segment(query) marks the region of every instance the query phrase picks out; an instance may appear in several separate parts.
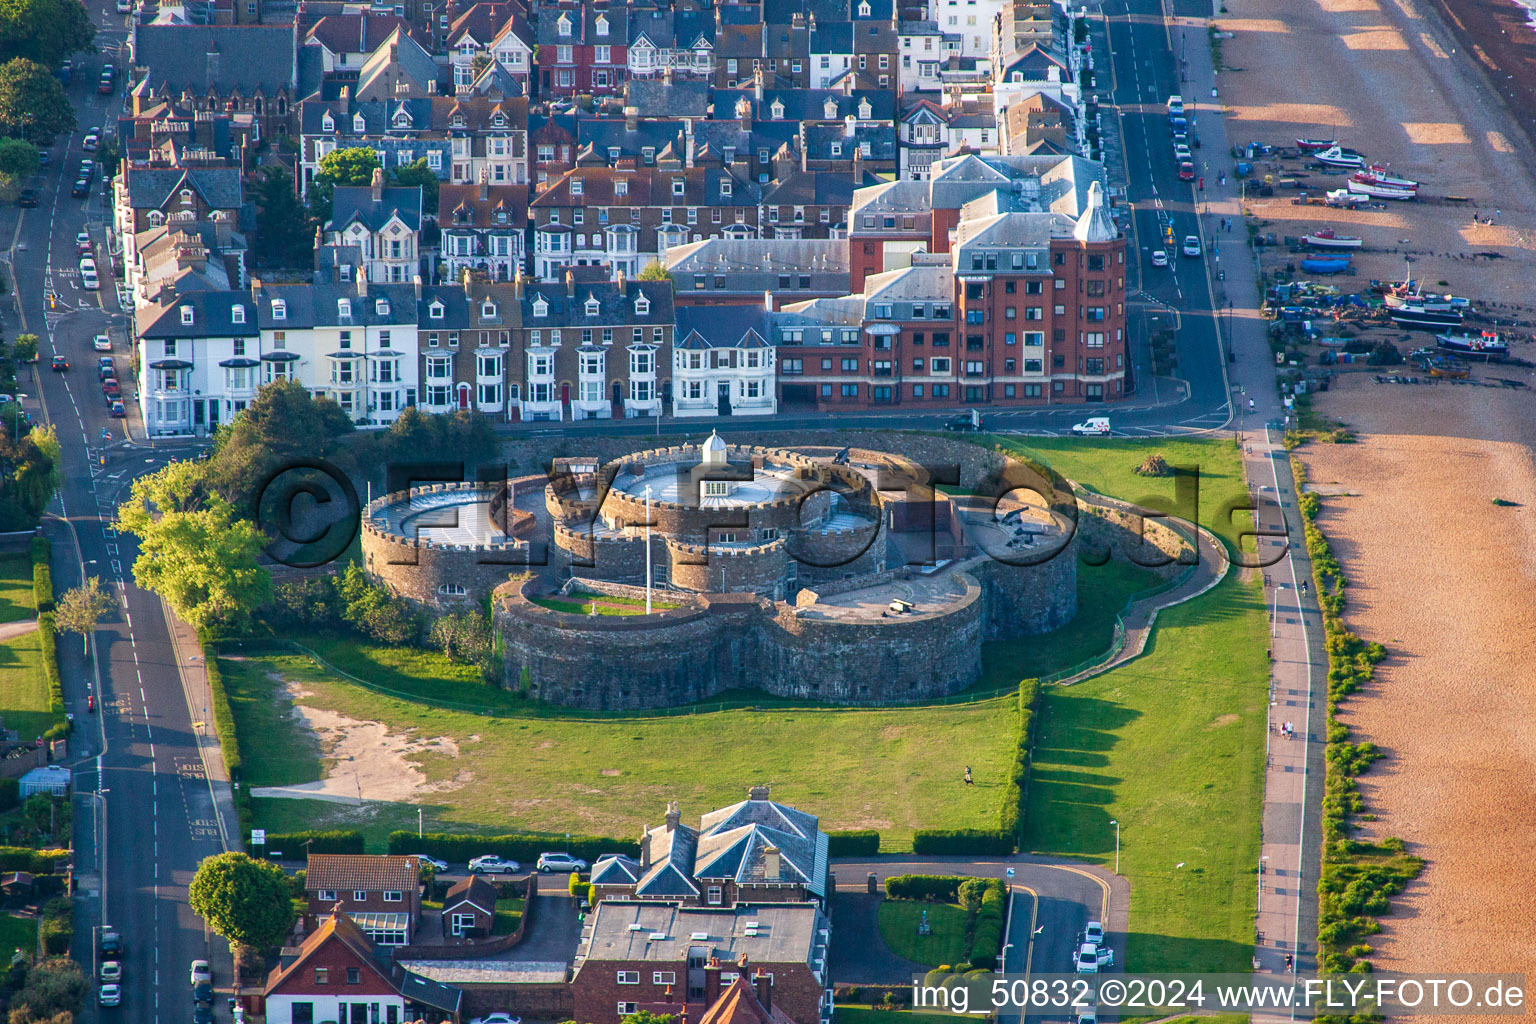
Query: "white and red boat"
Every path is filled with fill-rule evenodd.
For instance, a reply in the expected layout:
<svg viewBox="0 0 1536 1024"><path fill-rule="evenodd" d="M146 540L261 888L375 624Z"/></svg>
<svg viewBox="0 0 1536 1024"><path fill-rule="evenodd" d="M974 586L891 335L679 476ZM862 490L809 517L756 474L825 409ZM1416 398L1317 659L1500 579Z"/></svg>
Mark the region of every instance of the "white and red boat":
<svg viewBox="0 0 1536 1024"><path fill-rule="evenodd" d="M1419 189L1419 183L1413 180L1394 176L1387 173L1387 168L1381 165L1373 165L1355 173L1352 177L1356 181L1383 186L1415 190Z"/></svg>
<svg viewBox="0 0 1536 1024"><path fill-rule="evenodd" d="M1376 184L1358 181L1352 178L1345 184L1349 193L1374 198L1388 200L1413 200L1417 198L1416 190Z"/></svg>
<svg viewBox="0 0 1536 1024"><path fill-rule="evenodd" d="M1322 229L1303 237L1302 241L1307 245L1314 248L1333 249L1349 249L1360 248L1363 244L1363 240L1358 237L1336 235L1333 229Z"/></svg>
<svg viewBox="0 0 1536 1024"><path fill-rule="evenodd" d="M1296 138L1294 143L1302 152L1314 153L1329 149L1337 145L1336 140L1324 140L1318 139Z"/></svg>
<svg viewBox="0 0 1536 1024"><path fill-rule="evenodd" d="M1362 155L1354 151L1335 144L1323 150L1318 151L1312 154L1313 158L1319 162L1328 166L1356 170L1365 168L1366 160Z"/></svg>
<svg viewBox="0 0 1536 1024"><path fill-rule="evenodd" d="M1370 197L1365 195L1359 195L1349 192L1346 188L1327 191L1325 199L1326 205L1333 207L1355 207L1370 202Z"/></svg>

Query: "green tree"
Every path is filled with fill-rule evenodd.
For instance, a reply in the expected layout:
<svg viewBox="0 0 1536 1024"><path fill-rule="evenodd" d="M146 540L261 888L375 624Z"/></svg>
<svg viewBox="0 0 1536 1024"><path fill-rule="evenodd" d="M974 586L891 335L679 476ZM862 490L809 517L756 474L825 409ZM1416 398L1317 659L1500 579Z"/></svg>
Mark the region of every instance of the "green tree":
<svg viewBox="0 0 1536 1024"><path fill-rule="evenodd" d="M433 415L425 414L415 407L409 407L385 430L368 438L370 449L358 448L359 465L382 465L412 461L463 461L468 468L487 461L498 451L498 441L488 419L465 411Z"/></svg>
<svg viewBox="0 0 1536 1024"><path fill-rule="evenodd" d="M12 349L12 356L17 363L31 363L37 358L39 338L34 334L27 333L18 335Z"/></svg>
<svg viewBox="0 0 1536 1024"><path fill-rule="evenodd" d="M674 1024L676 1017L670 1014L659 1014L649 1011L641 1011L622 1018L622 1024Z"/></svg>
<svg viewBox="0 0 1536 1024"><path fill-rule="evenodd" d="M360 566L355 562L349 564L343 574L340 589L344 605L343 615L346 621L367 637L392 646L404 646L416 643L420 637L421 621L415 610L408 602L393 595L383 587L370 581Z"/></svg>
<svg viewBox="0 0 1536 1024"><path fill-rule="evenodd" d="M311 218L317 226L322 227L330 220L335 186L365 186L371 183L373 172L381 167L377 155L370 147L348 147L335 150L322 157L317 174L308 191Z"/></svg>
<svg viewBox="0 0 1536 1024"><path fill-rule="evenodd" d="M280 165L274 164L267 167L257 176L252 191L257 210L255 255L259 265L269 267L308 268L312 260L312 233L307 224L304 210L295 192L292 176Z"/></svg>
<svg viewBox="0 0 1536 1024"><path fill-rule="evenodd" d="M88 14L80 0L0 0L0 62L22 57L52 69L59 67L64 59L74 53L93 51L95 31Z"/></svg>
<svg viewBox="0 0 1536 1024"><path fill-rule="evenodd" d="M251 611L267 600L271 589L270 575L256 560L267 540L253 524L237 517L229 501L205 485L202 463L178 462L135 481L128 500L120 507L116 526L140 538L140 551L133 568L136 585L165 597L177 615L198 629L243 623Z"/></svg>
<svg viewBox="0 0 1536 1024"><path fill-rule="evenodd" d="M79 1010L87 989L87 982L79 966L67 957L53 957L36 964L26 972L25 984L10 999L10 1021L14 1024L30 1024L35 1021L59 1024L59 1018L66 1018L64 1024Z"/></svg>
<svg viewBox="0 0 1536 1024"><path fill-rule="evenodd" d="M96 629L100 619L115 607L116 602L101 586L99 577L91 576L80 586L67 590L56 603L55 624L58 630L80 634L82 641L82 655L89 652L89 637Z"/></svg>
<svg viewBox="0 0 1536 1024"><path fill-rule="evenodd" d="M638 280L642 281L675 283L672 275L662 263L653 261L645 266L638 276Z"/></svg>
<svg viewBox="0 0 1536 1024"><path fill-rule="evenodd" d="M73 131L76 126L76 117L59 80L42 64L23 58L14 58L0 66L0 132L10 136L20 136L33 141L45 140Z"/></svg>
<svg viewBox="0 0 1536 1024"><path fill-rule="evenodd" d="M37 147L32 143L20 138L0 138L0 172L15 178L28 178L39 170L40 164Z"/></svg>
<svg viewBox="0 0 1536 1024"><path fill-rule="evenodd" d="M430 632L431 641L439 647L450 661L469 664L485 665L491 657L493 643L490 623L487 617L477 611L462 611L438 616L433 622Z"/></svg>
<svg viewBox="0 0 1536 1024"><path fill-rule="evenodd" d="M238 852L227 852L204 859L189 886L189 904L212 930L228 940L232 950L241 945L263 949L278 945L291 929L296 916L290 896L290 883L282 868L264 860L257 860Z"/></svg>
<svg viewBox="0 0 1536 1024"><path fill-rule="evenodd" d="M339 437L355 429L350 418L333 400L313 397L299 382L278 380L262 388L246 410L219 429L203 480L249 518L260 520L251 505L253 490L274 468L310 458L328 458L338 453Z"/></svg>
<svg viewBox="0 0 1536 1024"><path fill-rule="evenodd" d="M0 532L33 529L57 487L60 450L52 427L28 429L20 420L0 418ZM14 408L17 403L8 403L6 408Z"/></svg>
<svg viewBox="0 0 1536 1024"><path fill-rule="evenodd" d="M422 188L422 206L424 214L434 216L438 213L440 180L436 174L429 166L424 157L397 169L390 173L393 184L407 187L418 186Z"/></svg>

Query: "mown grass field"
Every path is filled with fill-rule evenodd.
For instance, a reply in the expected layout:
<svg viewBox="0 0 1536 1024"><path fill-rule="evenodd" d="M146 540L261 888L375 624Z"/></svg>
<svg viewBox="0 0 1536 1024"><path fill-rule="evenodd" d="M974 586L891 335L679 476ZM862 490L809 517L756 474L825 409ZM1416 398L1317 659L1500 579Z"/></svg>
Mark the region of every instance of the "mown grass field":
<svg viewBox="0 0 1536 1024"><path fill-rule="evenodd" d="M0 642L0 717L6 728L16 730L22 739L29 740L41 735L54 725L61 717L50 709L47 682L43 671L40 639L35 629ZM31 557L26 554L0 556L0 624L27 620L35 617ZM78 638L66 638L64 642L78 642Z"/></svg>
<svg viewBox="0 0 1536 1024"><path fill-rule="evenodd" d="M967 912L958 905L908 900L884 900L878 906L877 917L881 938L892 953L909 961L933 967L956 964L968 960L970 948L966 941ZM923 912L927 914L930 933L925 935L918 934Z"/></svg>

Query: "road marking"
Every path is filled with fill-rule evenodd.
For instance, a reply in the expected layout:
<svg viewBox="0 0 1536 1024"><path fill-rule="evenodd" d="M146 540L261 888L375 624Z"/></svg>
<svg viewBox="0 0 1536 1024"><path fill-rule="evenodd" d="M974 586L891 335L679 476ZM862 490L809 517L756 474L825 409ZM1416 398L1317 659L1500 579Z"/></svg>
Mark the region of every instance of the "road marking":
<svg viewBox="0 0 1536 1024"><path fill-rule="evenodd" d="M1060 870L1080 875L1093 881L1101 887L1102 893L1100 920L1108 930L1112 926L1109 918L1108 905L1110 894L1110 885L1097 875L1083 869L1065 865L1048 864L1042 866L1053 869Z"/></svg>

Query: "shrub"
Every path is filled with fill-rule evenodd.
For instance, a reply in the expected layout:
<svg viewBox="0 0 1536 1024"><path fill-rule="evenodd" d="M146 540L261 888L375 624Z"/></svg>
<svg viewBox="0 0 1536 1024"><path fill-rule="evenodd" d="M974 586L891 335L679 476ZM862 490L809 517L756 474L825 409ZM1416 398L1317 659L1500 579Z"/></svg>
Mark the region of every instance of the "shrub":
<svg viewBox="0 0 1536 1024"><path fill-rule="evenodd" d="M957 901L959 887L969 879L959 876L909 874L887 877L885 884L886 897L896 899L905 899L952 903Z"/></svg>
<svg viewBox="0 0 1536 1024"><path fill-rule="evenodd" d="M1009 855L1015 851L1014 832L988 829L929 829L916 831L912 844L914 853L928 855L941 854Z"/></svg>
<svg viewBox="0 0 1536 1024"><path fill-rule="evenodd" d="M243 784L243 762L233 716L224 684L217 654L205 640L202 644L203 659L212 703L211 711L225 769L226 774L232 785L240 832L238 843L242 849L252 826L253 814L249 792Z"/></svg>
<svg viewBox="0 0 1536 1024"><path fill-rule="evenodd" d="M20 804L18 779L0 779L0 811L12 810Z"/></svg>
<svg viewBox="0 0 1536 1024"><path fill-rule="evenodd" d="M51 544L45 537L35 537L32 542L31 551L33 571L34 599L38 613L54 611L54 591L51 576L50 558L51 554Z"/></svg>
<svg viewBox="0 0 1536 1024"><path fill-rule="evenodd" d="M961 907L968 911L974 912L980 909L983 895L986 889L988 880L981 878L968 878L958 886L957 901Z"/></svg>
<svg viewBox="0 0 1536 1024"><path fill-rule="evenodd" d="M299 856L306 852L320 854L361 854L365 852L364 836L359 830L337 830L300 831L287 833L267 833L265 846L268 851L279 851L289 857Z"/></svg>
<svg viewBox="0 0 1536 1024"><path fill-rule="evenodd" d="M68 897L60 896L49 900L43 907L40 931L43 938L45 952L50 955L67 955L73 938L73 905Z"/></svg>
<svg viewBox="0 0 1536 1024"><path fill-rule="evenodd" d="M428 833L420 837L413 831L394 831L388 836L388 851L393 854L424 853L452 862L463 862L482 854L492 854L521 861L534 861L542 851L559 850L590 861L606 853L617 853L639 856L638 842L604 837L573 835L568 839L530 834L487 835Z"/></svg>
<svg viewBox="0 0 1536 1024"><path fill-rule="evenodd" d="M830 857L850 857L873 856L878 855L880 843L880 834L875 829L834 831L828 833L828 852Z"/></svg>

